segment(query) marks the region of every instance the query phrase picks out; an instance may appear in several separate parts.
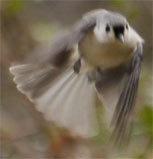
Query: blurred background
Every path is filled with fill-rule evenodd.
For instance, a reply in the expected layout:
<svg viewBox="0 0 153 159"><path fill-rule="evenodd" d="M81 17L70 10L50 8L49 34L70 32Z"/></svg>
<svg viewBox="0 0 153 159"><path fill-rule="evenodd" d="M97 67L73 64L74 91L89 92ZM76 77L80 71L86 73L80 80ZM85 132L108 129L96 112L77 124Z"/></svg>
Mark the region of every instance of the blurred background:
<svg viewBox="0 0 153 159"><path fill-rule="evenodd" d="M153 126L152 128L153 99L152 52L153 34L152 29L153 13L153 5L152 1L126 1L118 0L96 1L75 1L71 0L67 1L51 1L35 0L31 1L21 0L2 0L0 6L1 23L0 42L1 54L0 59L1 71L1 83L0 138L0 158L9 158L13 159L30 158L52 159L56 158L67 159L108 159L106 158L113 159L117 158L151 159L152 157ZM100 128L100 133L95 137L88 139L84 139L79 137L75 137L67 131L58 129L53 123L45 121L42 115L36 111L32 103L29 102L26 97L19 92L17 90L8 69L12 62L21 61L36 49L43 45L47 45L51 44L53 39L61 32L75 23L84 13L96 8L103 8L116 11L126 16L131 25L132 25L145 40L144 51L144 59L139 87L136 109L135 110L133 128L131 136L131 140L127 148L121 148L123 149L111 147L107 143L109 131L104 125L99 122ZM102 115L98 109L97 111L101 122L103 120Z"/></svg>

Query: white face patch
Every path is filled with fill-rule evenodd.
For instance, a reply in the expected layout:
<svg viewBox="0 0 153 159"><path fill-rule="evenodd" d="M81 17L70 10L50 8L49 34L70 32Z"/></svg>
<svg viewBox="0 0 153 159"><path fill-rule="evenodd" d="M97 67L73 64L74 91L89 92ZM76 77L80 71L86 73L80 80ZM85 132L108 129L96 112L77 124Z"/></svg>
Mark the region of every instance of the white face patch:
<svg viewBox="0 0 153 159"><path fill-rule="evenodd" d="M107 25L106 24L102 24L102 23L98 25L96 25L96 27L94 29L94 33L96 38L99 43L105 43L110 42L115 40L114 32L113 31L111 26L109 26L109 30L107 32L106 29Z"/></svg>
<svg viewBox="0 0 153 159"><path fill-rule="evenodd" d="M105 23L100 23L96 25L94 29L94 34L96 39L100 44L104 44L108 43L115 42L119 43L120 41L116 39L115 34L113 30L112 26ZM122 39L122 44L126 46L132 47L133 49L133 46L136 46L138 42L142 43L143 41L143 40L129 24L127 28L126 25L127 25L125 22L124 33Z"/></svg>
<svg viewBox="0 0 153 159"><path fill-rule="evenodd" d="M130 25L128 30L126 30L125 35L125 39L127 43L130 43L136 45L138 43L144 43L144 41L138 34Z"/></svg>

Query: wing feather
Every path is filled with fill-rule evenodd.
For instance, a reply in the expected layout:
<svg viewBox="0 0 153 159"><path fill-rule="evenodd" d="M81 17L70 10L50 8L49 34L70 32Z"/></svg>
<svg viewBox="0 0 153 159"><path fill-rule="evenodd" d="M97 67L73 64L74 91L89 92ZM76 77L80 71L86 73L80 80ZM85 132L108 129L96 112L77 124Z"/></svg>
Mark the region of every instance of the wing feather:
<svg viewBox="0 0 153 159"><path fill-rule="evenodd" d="M123 90L120 96L117 104L116 107L113 118L113 123L115 124L114 135L118 136L116 137L118 138L122 137L127 126L129 118L133 110L135 104L138 87L138 84L141 70L142 56L142 46L140 45L138 45L135 54L134 54L129 66L128 71L125 76L125 81Z"/></svg>
<svg viewBox="0 0 153 159"><path fill-rule="evenodd" d="M94 27L96 23L96 19L92 17L88 16L86 17L89 17L81 20L68 31L64 33L55 40L50 47L37 52L37 53L33 55L25 61L25 64L17 65L10 67L10 72L15 76L14 78L14 82L18 85L17 88L23 93L29 96L30 99L35 98L41 95L42 94L48 89L48 85L49 85L68 68L71 67L73 68L72 64L73 65L77 59L79 55L75 56L75 59L73 54L76 47L76 46L86 34L88 31ZM44 51L43 53L40 51Z"/></svg>
<svg viewBox="0 0 153 159"><path fill-rule="evenodd" d="M100 81L96 82L96 87L99 94L106 107L107 107L106 110L110 108L110 110L106 112L110 119L111 115L112 117L112 122L114 129L112 135L113 138L117 138L114 140L121 140L122 137L124 137L125 131L128 126L131 115L133 111L136 99L137 92L139 79L141 70L142 56L142 44L138 44L137 48L135 52L132 57L128 67L125 67L122 71L123 66L121 66L113 70L108 70L108 73L103 72L102 77Z"/></svg>
<svg viewBox="0 0 153 159"><path fill-rule="evenodd" d="M47 48L45 53L40 51L35 55L33 55L26 60L24 64L14 66L10 67L10 71L14 76L14 81L17 85L18 90L27 96L29 100L33 102L38 110L43 113L44 117L50 121L54 121L57 126L63 127L84 137L96 135L97 131L94 123L95 119L95 92L94 87L89 84L86 74L80 74L73 70L73 66L80 56L77 49L75 53L76 46L86 34L87 32L95 26L96 22L95 18L89 17L80 21L69 31L63 34L55 40L51 47ZM41 52L41 54L38 53Z"/></svg>

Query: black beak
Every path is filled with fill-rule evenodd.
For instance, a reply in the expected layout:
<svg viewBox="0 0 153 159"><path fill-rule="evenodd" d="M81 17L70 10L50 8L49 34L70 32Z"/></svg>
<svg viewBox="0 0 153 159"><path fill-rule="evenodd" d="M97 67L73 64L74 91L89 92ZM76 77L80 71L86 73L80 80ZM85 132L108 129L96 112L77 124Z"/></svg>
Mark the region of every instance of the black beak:
<svg viewBox="0 0 153 159"><path fill-rule="evenodd" d="M114 26L113 28L116 39L117 39L121 42L123 43L124 41L124 26L120 25L118 26Z"/></svg>

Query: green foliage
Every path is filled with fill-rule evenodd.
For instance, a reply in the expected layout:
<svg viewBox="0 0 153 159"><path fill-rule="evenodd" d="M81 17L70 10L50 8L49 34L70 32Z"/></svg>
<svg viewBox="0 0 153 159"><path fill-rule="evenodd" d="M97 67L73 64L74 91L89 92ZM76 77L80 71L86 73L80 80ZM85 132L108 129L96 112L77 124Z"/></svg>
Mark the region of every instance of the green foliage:
<svg viewBox="0 0 153 159"><path fill-rule="evenodd" d="M140 111L139 116L141 124L143 131L145 134L147 136L151 139L153 139L153 126L152 128L153 124L152 122L153 120L153 110L151 106L149 105L145 105L143 109Z"/></svg>
<svg viewBox="0 0 153 159"><path fill-rule="evenodd" d="M123 8L125 4L123 0L110 0L109 2L111 6L113 6L119 8Z"/></svg>
<svg viewBox="0 0 153 159"><path fill-rule="evenodd" d="M134 158L137 159L144 159L146 157L144 153L140 153L142 154L136 154Z"/></svg>
<svg viewBox="0 0 153 159"><path fill-rule="evenodd" d="M3 9L3 13L7 16L12 16L18 12L25 3L25 1L23 0L18 1L20 0L9 0L2 3L3 4L2 9Z"/></svg>
<svg viewBox="0 0 153 159"><path fill-rule="evenodd" d="M131 21L131 20L135 19L139 12L139 10L138 6L133 4L134 5L131 5L129 4L133 2L127 2L123 0L110 0L109 3L111 7L116 8L120 10L122 11L120 12L122 12L126 15L127 19Z"/></svg>

